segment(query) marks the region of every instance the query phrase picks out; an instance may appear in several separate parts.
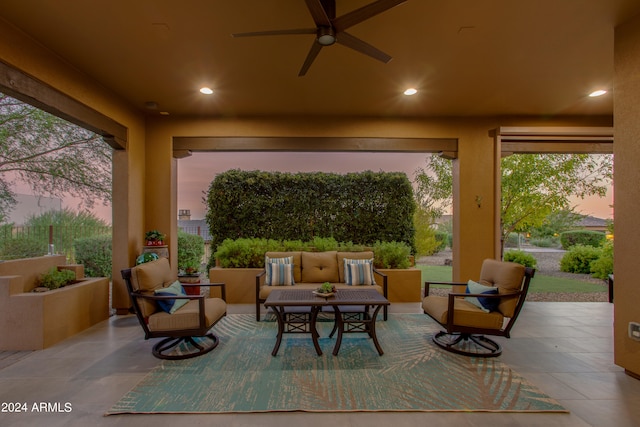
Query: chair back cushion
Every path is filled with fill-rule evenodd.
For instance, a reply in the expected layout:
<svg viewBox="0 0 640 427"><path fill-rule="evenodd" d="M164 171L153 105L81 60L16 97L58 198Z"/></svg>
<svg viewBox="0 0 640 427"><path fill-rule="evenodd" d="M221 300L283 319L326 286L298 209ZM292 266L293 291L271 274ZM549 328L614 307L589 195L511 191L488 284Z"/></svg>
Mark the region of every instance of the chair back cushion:
<svg viewBox="0 0 640 427"><path fill-rule="evenodd" d="M278 252L272 251L270 252L266 252L265 257L272 259L277 259L282 258L293 257L293 275L294 283L301 281L301 251Z"/></svg>
<svg viewBox="0 0 640 427"><path fill-rule="evenodd" d="M480 277L480 283L490 286L497 286L500 294L506 294L521 290L522 285L525 272L525 267L520 264L487 259L483 262ZM512 318L519 298L501 298L498 310L506 317Z"/></svg>
<svg viewBox="0 0 640 427"><path fill-rule="evenodd" d="M176 279L172 274L168 259L164 258L141 264L131 269L131 281L133 292L139 292L144 295L153 295L155 290L162 288L173 283ZM142 315L146 318L152 314L159 310L159 306L153 301L142 299L137 299Z"/></svg>
<svg viewBox="0 0 640 427"><path fill-rule="evenodd" d="M335 283L339 282L338 272L337 255L337 251L326 251L324 252L302 252L302 282L313 283L321 283L326 282Z"/></svg>

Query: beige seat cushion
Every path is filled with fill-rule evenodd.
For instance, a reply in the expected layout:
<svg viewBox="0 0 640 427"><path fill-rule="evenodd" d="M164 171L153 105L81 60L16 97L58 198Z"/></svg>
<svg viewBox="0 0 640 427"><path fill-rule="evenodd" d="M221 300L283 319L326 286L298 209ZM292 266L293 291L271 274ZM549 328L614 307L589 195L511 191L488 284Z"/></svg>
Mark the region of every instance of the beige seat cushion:
<svg viewBox="0 0 640 427"><path fill-rule="evenodd" d="M454 305L454 321L455 325L500 330L503 325L504 317L501 313L497 311L486 313L476 306L461 298L456 298ZM447 324L448 310L448 297L436 296L429 296L424 298L422 305L423 310L442 324Z"/></svg>
<svg viewBox="0 0 640 427"><path fill-rule="evenodd" d="M163 311L159 311L150 316L148 320L148 324L149 330L153 332L190 329L196 329L200 327L199 322L199 304L198 300L190 300L188 303L172 314ZM219 298L207 298L205 301L205 317L207 325L212 325L222 317L226 311L226 305L225 301Z"/></svg>
<svg viewBox="0 0 640 427"><path fill-rule="evenodd" d="M131 269L131 283L134 291L138 291L144 295L153 295L155 290L169 285L174 282L177 278L173 276L168 259L164 258L138 265ZM137 299L143 316L146 318L160 310L156 302L142 299Z"/></svg>
<svg viewBox="0 0 640 427"><path fill-rule="evenodd" d="M523 265L511 262L505 262L489 259L483 261L480 277L480 283L491 286L497 286L500 294L512 293L521 290L522 283L525 273L525 268ZM498 310L506 317L513 317L518 300L517 298L501 298Z"/></svg>
<svg viewBox="0 0 640 427"><path fill-rule="evenodd" d="M337 251L326 251L324 252L302 252L302 274L301 281L307 283L318 283L329 282L331 283L340 282L338 272Z"/></svg>

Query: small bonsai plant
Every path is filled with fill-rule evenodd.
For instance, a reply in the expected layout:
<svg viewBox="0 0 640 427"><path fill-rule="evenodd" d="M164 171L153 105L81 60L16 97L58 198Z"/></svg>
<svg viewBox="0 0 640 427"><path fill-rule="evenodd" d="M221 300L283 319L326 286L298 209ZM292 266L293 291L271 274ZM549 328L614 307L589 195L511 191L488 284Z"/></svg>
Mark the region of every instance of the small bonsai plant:
<svg viewBox="0 0 640 427"><path fill-rule="evenodd" d="M163 245L166 235L157 230L150 230L145 233L145 238L147 247L148 246L159 246Z"/></svg>
<svg viewBox="0 0 640 427"><path fill-rule="evenodd" d="M321 286L320 288L320 292L325 293L329 293L334 292L336 291L335 286L328 282L324 282Z"/></svg>
<svg viewBox="0 0 640 427"><path fill-rule="evenodd" d="M67 285L73 282L76 277L74 272L70 270L62 269L64 270L59 270L55 268L50 269L48 273L41 275L39 282L39 286L48 288L49 290L53 290Z"/></svg>

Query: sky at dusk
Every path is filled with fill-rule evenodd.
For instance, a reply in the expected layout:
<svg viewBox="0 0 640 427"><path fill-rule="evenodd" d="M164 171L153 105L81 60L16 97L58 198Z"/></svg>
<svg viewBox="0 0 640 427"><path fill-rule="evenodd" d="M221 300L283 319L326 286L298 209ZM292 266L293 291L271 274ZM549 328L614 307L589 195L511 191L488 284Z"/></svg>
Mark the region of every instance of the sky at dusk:
<svg viewBox="0 0 640 427"><path fill-rule="evenodd" d="M190 209L192 219L203 219L205 215L205 206L202 199L210 184L217 174L232 169L290 172L333 172L340 173L366 171L405 172L410 180L414 181L416 169L425 167L428 154L402 153L356 153L352 152L336 153L301 152L262 152L256 153L225 152L221 153L195 153L190 157L178 160L178 209ZM609 191L606 198L593 197L583 200L576 199L572 201L579 213L607 219L612 217L613 192ZM110 224L112 218L110 206L98 205L92 211ZM62 206L77 211L78 199L66 198ZM32 194L29 186L19 184L14 188L16 192L23 194Z"/></svg>

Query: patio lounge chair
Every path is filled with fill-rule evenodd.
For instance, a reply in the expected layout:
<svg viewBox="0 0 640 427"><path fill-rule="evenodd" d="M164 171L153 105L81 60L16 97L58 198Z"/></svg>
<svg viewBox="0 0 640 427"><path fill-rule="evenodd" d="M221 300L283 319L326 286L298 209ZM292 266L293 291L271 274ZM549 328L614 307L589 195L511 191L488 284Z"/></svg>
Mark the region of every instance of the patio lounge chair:
<svg viewBox="0 0 640 427"><path fill-rule="evenodd" d="M213 350L218 344L218 338L209 331L226 314L225 287L224 283L198 284L194 286L205 286L220 287L222 298L207 298L203 295L185 295L182 286L172 274L168 260L162 257L161 259L145 263L121 272L131 299L133 309L145 334L145 339L161 337L166 338L154 345L152 354L161 359L184 359L198 356Z"/></svg>
<svg viewBox="0 0 640 427"><path fill-rule="evenodd" d="M466 283L446 282L425 282L424 297L422 304L423 311L444 327L447 331L440 331L433 336L433 341L445 350L464 355L480 357L494 357L501 354L503 348L497 343L484 335L502 336L509 338L509 334L524 303L531 280L535 273L535 269L525 267L519 264L486 259L482 265L479 282L470 281ZM453 286L453 292L445 296L429 295L431 284L444 284Z"/></svg>

